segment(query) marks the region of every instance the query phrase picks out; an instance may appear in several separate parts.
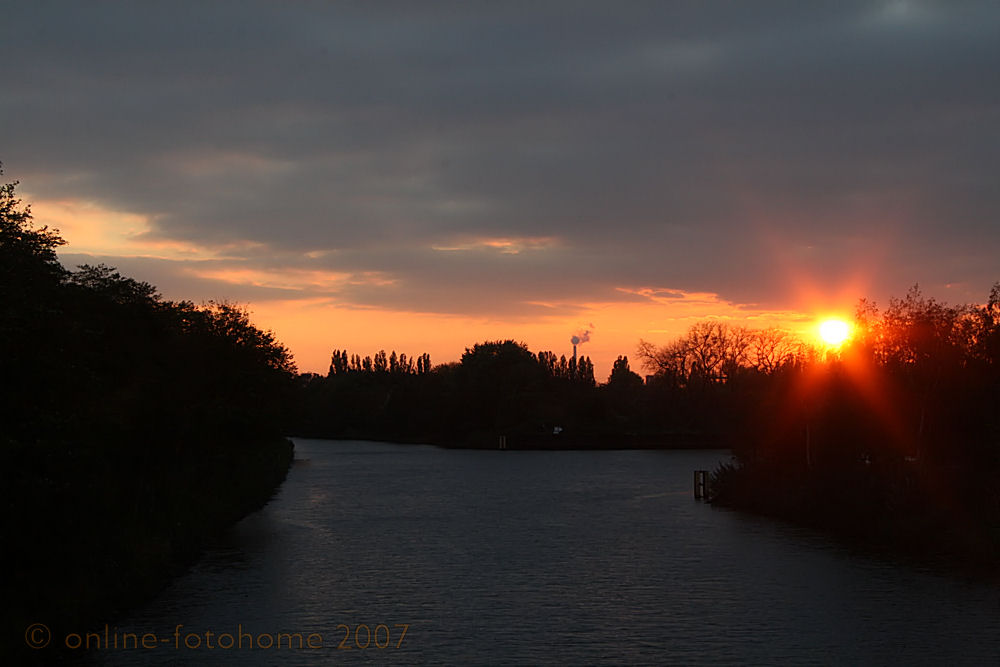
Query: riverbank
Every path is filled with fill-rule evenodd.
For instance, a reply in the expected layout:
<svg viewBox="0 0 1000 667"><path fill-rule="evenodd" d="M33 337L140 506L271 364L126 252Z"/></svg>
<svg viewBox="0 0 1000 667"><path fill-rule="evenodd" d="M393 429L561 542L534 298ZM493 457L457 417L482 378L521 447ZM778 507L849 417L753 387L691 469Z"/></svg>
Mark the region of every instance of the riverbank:
<svg viewBox="0 0 1000 667"><path fill-rule="evenodd" d="M717 435L688 432L638 434L634 433L575 433L553 432L549 433L516 433L509 435L486 433L471 434L452 441L446 441L441 446L453 449L549 450L558 451L593 450L645 450L668 449L726 449L724 438Z"/></svg>
<svg viewBox="0 0 1000 667"><path fill-rule="evenodd" d="M902 561L935 571L1000 584L1000 501L987 481L958 469L932 470L917 463L904 463L886 468L876 468L848 478L813 469L780 470L723 464L711 475L710 494L713 505L773 518L833 536L852 549L878 558Z"/></svg>
<svg viewBox="0 0 1000 667"><path fill-rule="evenodd" d="M24 655L26 626L43 622L57 637L110 624L126 610L156 595L174 576L194 562L210 538L268 502L284 480L293 458L294 445L287 439L254 442L202 442L138 447L133 443L31 443L7 443L3 450L5 522L2 535L12 561L6 569L3 654Z"/></svg>
<svg viewBox="0 0 1000 667"><path fill-rule="evenodd" d="M350 430L336 433L311 433L298 435L310 439L355 440L429 445L447 449L498 450L547 450L558 451L692 449L729 449L728 438L720 434L687 431L642 433L627 433L544 431L502 433L490 431L450 432L430 436L399 433L374 432L365 430Z"/></svg>

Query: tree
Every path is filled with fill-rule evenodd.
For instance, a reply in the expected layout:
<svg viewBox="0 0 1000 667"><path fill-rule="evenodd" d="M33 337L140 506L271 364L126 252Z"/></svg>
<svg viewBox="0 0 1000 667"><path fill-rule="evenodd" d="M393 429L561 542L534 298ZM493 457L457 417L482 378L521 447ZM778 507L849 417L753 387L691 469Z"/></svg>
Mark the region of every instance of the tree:
<svg viewBox="0 0 1000 667"><path fill-rule="evenodd" d="M953 359L966 355L969 337L966 327L975 313L967 306L949 306L923 296L918 285L913 285L903 299L892 298L886 311L880 314L875 303L865 300L860 301L856 314L859 346L865 347L878 364L896 369L911 368L925 369L928 365L940 363L947 358Z"/></svg>
<svg viewBox="0 0 1000 667"><path fill-rule="evenodd" d="M556 376L557 360L555 354L550 351L539 351L536 356L538 363L546 374L551 377Z"/></svg>
<svg viewBox="0 0 1000 667"><path fill-rule="evenodd" d="M803 344L797 337L790 332L775 328L752 331L747 351L747 357L750 364L757 370L766 374L770 374L787 365L803 357Z"/></svg>
<svg viewBox="0 0 1000 667"><path fill-rule="evenodd" d="M350 365L348 358L348 354L346 349L341 351L335 349L331 356L331 361L328 372L328 377L331 377L335 375L341 375L348 372Z"/></svg>
<svg viewBox="0 0 1000 667"><path fill-rule="evenodd" d="M430 354L424 353L418 357L417 362L417 375L424 375L430 372L431 368Z"/></svg>
<svg viewBox="0 0 1000 667"><path fill-rule="evenodd" d="M630 388L644 385L641 377L630 369L627 356L619 355L614 364L608 382L609 386L620 388Z"/></svg>
<svg viewBox="0 0 1000 667"><path fill-rule="evenodd" d="M974 311L975 326L972 350L975 357L988 368L993 369L994 375L1000 368L1000 281L993 285L986 303Z"/></svg>
<svg viewBox="0 0 1000 667"><path fill-rule="evenodd" d="M252 324L247 310L231 303L210 301L199 310L203 316L199 325L211 335L224 342L228 347L252 360L261 366L290 375L297 371L290 350L278 342L273 332L261 330Z"/></svg>
<svg viewBox="0 0 1000 667"><path fill-rule="evenodd" d="M478 343L464 351L459 365L461 382L465 394L464 399L468 414L477 422L477 426L489 429L510 427L513 423L527 419L535 410L531 397L533 393L538 391L545 378L544 372L535 357L524 344L509 340Z"/></svg>
<svg viewBox="0 0 1000 667"><path fill-rule="evenodd" d="M374 372L378 372L380 373L389 371L388 359L385 350L380 350L374 355L373 368Z"/></svg>
<svg viewBox="0 0 1000 667"><path fill-rule="evenodd" d="M27 304L33 308L39 307L38 300L46 298L47 293L61 283L65 271L58 261L56 249L66 243L56 231L44 226L37 229L33 224L30 206L24 204L16 195L17 181L0 185L0 312ZM4 172L0 164L0 176Z"/></svg>
<svg viewBox="0 0 1000 667"><path fill-rule="evenodd" d="M0 270L3 276L10 276L28 263L46 267L54 273L61 274L62 268L59 264L55 249L65 243L56 230L51 230L45 226L35 229L29 205L25 205L16 195L16 188L18 181L0 185ZM0 163L0 175L4 174Z"/></svg>
<svg viewBox="0 0 1000 667"><path fill-rule="evenodd" d="M752 333L744 327L731 327L723 322L709 320L695 323L683 337L668 345L659 348L645 341L640 341L638 352L647 368L669 379L680 386L699 384L723 382L736 370L747 365L748 353L752 344Z"/></svg>
<svg viewBox="0 0 1000 667"><path fill-rule="evenodd" d="M124 591L145 588L171 573L210 536L264 502L291 464L291 444L283 440L288 392L296 370L290 354L270 333L253 327L245 310L227 303L163 302L152 285L123 276L111 267L86 265L71 273L60 266L55 251L63 242L56 232L32 226L30 210L16 198L14 184L0 185L0 446L0 533L18 541L10 571L17 579L0 583L5 595L4 623L23 613L25 619L51 612L59 625L70 628L120 609L129 600ZM101 522L83 521L80 517L103 517Z"/></svg>
<svg viewBox="0 0 1000 667"><path fill-rule="evenodd" d="M152 306L161 298L155 287L146 282L142 282L123 276L116 270L103 264L94 266L85 264L80 266L77 271L70 273L66 276L68 283L101 294L110 301L122 305L130 305Z"/></svg>
<svg viewBox="0 0 1000 667"><path fill-rule="evenodd" d="M596 383L594 375L594 367L590 358L585 356L579 359L576 366L575 376L572 378L577 382L589 386L594 386Z"/></svg>

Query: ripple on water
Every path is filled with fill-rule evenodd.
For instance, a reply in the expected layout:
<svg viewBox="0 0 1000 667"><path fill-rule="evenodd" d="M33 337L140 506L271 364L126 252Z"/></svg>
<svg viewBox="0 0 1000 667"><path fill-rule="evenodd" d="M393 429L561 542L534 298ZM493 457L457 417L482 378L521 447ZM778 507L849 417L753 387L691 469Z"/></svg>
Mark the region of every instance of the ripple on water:
<svg viewBox="0 0 1000 667"><path fill-rule="evenodd" d="M238 525L160 597L118 624L122 629L171 633L177 622L192 630L222 632L239 624L256 632L321 632L325 648L313 651L154 651L105 652L92 657L101 664L415 664L733 664L990 664L1000 652L1000 600L997 590L854 556L827 539L774 522L714 509L691 498L691 470L713 468L726 454L717 451L535 452L478 452L373 443L297 440L297 459L283 488L270 504ZM410 624L401 648L337 650L344 623L351 627Z"/></svg>

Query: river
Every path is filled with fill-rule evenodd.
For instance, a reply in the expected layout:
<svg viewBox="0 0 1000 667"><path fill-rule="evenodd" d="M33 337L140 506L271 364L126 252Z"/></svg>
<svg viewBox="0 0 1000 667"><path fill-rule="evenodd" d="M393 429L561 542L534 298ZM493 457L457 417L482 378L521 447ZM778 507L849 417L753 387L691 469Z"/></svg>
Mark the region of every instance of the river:
<svg viewBox="0 0 1000 667"><path fill-rule="evenodd" d="M427 446L296 439L296 459L284 485L269 504L222 535L199 562L150 603L110 626L108 635L120 645L89 652L88 662L107 665L184 664L793 664L797 665L968 664L997 665L1000 654L1000 590L993 586L867 557L824 537L777 522L716 508L692 498L692 470L712 468L727 455L718 450L537 452L445 450Z"/></svg>

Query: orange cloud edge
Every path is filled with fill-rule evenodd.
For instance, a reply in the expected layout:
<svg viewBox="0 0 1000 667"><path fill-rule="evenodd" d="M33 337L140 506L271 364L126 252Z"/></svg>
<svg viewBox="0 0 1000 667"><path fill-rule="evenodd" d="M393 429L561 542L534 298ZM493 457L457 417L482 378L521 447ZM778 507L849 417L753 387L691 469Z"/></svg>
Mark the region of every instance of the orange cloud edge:
<svg viewBox="0 0 1000 667"><path fill-rule="evenodd" d="M419 312L337 303L328 295L345 285L389 286L397 280L380 272L347 272L297 267L256 267L245 255L261 245L238 241L212 247L156 238L149 217L109 210L89 201L38 199L32 205L36 222L59 230L71 245L69 252L102 256L159 259L178 263L179 273L195 278L211 294L225 294L229 286L270 287L293 293L290 298L255 301L247 304L257 325L271 330L291 349L302 372L326 373L332 349L344 349L363 355L386 349L413 355L428 352L435 363L457 361L466 347L485 340L512 339L523 342L533 351L550 350L558 354L572 355L571 335L591 328L590 340L579 347L579 354L592 357L598 381L605 381L618 354L629 356L634 370L643 372L635 351L640 338L662 345L683 334L695 321L717 318L737 325L755 328L777 327L810 337L818 315L800 310L771 310L730 302L713 292L689 291L660 286L616 287L623 299L566 304L533 301L523 304L535 315L486 316ZM551 237L466 238L445 246L431 246L439 252L490 251L508 254L543 251L561 246ZM826 309L820 317L845 317L844 308ZM170 284L157 284L158 289L175 298L196 298L191 295L173 295ZM814 288L802 295L814 301L820 297ZM319 250L303 255L310 260L326 253ZM553 313L537 316L538 306Z"/></svg>

